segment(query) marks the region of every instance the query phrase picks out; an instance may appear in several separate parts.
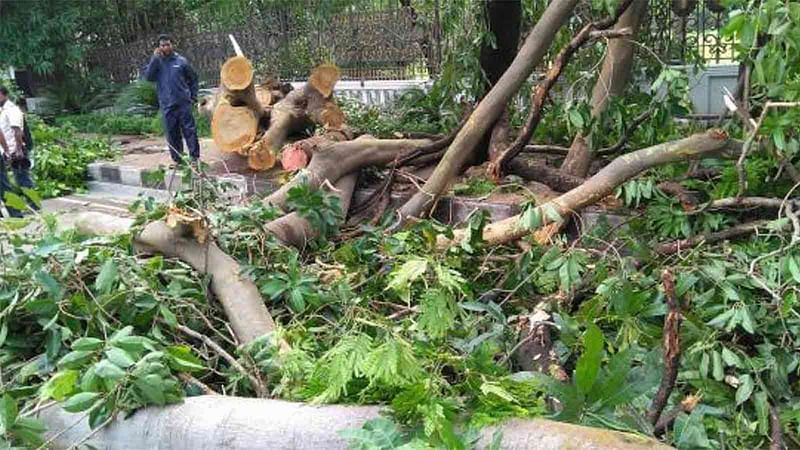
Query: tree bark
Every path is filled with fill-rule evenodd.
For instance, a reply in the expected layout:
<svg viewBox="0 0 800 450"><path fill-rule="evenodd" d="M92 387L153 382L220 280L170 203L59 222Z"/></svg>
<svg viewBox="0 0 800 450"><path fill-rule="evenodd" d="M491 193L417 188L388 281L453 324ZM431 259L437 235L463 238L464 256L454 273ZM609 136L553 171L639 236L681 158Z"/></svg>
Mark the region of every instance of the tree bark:
<svg viewBox="0 0 800 450"><path fill-rule="evenodd" d="M339 75L339 71L335 66L323 65L316 68L312 73L307 84L303 88L288 93L285 98L274 105L271 110L269 127L260 139L246 149L249 167L255 170L266 170L272 168L277 160L279 153L286 142L290 134L301 131L307 126L313 123L321 125L326 129L340 129L344 124L344 115L332 99L333 89Z"/></svg>
<svg viewBox="0 0 800 450"><path fill-rule="evenodd" d="M519 44L522 10L520 0L487 0L485 4L488 31L494 36L494 45L485 44L481 47L480 56L480 65L490 88L494 86L512 63L516 55Z"/></svg>
<svg viewBox="0 0 800 450"><path fill-rule="evenodd" d="M684 139L669 142L643 149L618 157L592 177L576 188L543 205L538 207L539 216L545 220L545 224L554 222L549 216L556 213L562 218L585 207L593 204L610 194L621 184L646 170L656 166L674 162L716 157L733 158L740 154L741 142L729 139L723 130L710 130L704 133L696 134ZM524 228L520 223L521 214L487 225L484 229L483 240L490 245L503 244L517 240L533 231ZM462 230L456 230L454 238L450 240L442 236L439 240L439 248L446 248L462 240L466 233Z"/></svg>
<svg viewBox="0 0 800 450"><path fill-rule="evenodd" d="M53 449L66 449L88 437L85 444L106 450L219 450L271 450L280 449L309 450L346 450L349 444L339 433L344 430L360 428L366 421L381 417L382 407L335 405L313 406L285 401L221 396L197 396L184 399L183 403L162 407L143 408L124 420L118 419L93 434L84 415L66 413L57 405L43 410L39 415L49 429L45 438L52 438ZM500 448L508 450L559 450L567 448L635 450L671 448L649 438L631 434L540 419L514 419L497 426L484 428L476 448L488 449L497 430L503 435Z"/></svg>
<svg viewBox="0 0 800 450"><path fill-rule="evenodd" d="M609 43L607 53L599 76L593 89L591 104L593 117L598 117L606 108L611 97L621 95L624 91L631 76L635 44L627 39L615 39ZM591 151L591 136L577 135L574 139L568 155L561 168L565 173L582 177L586 177L593 158ZM628 27L635 36L647 8L648 0L634 0L628 9L619 19L614 29L620 30Z"/></svg>
<svg viewBox="0 0 800 450"><path fill-rule="evenodd" d="M285 206L289 190L295 186L306 184L312 189L316 189L326 183L335 184L339 179L348 174L369 166L385 166L404 154L432 144L431 140L419 139L379 139L369 136L363 136L356 139L319 147L312 150L314 153L308 166L290 181L263 200L269 204L280 207Z"/></svg>
<svg viewBox="0 0 800 450"><path fill-rule="evenodd" d="M197 271L211 276L211 289L221 303L236 336L241 344L246 344L261 336L275 330L275 324L266 307L258 289L252 281L241 277L239 264L212 242L201 243L186 234L182 227L171 228L162 220L147 225L142 232L134 237L134 241L139 251L150 254L161 254L168 257L181 259ZM107 235L128 233L134 220L115 217L105 214L93 212L87 212L79 215L75 223L76 229L86 234Z"/></svg>
<svg viewBox="0 0 800 450"><path fill-rule="evenodd" d="M416 217L427 212L472 155L480 141L501 114L503 109L540 62L563 24L571 14L578 0L554 0L548 7L528 37L511 65L477 107L458 134L431 176L422 188L398 212L402 222L411 217Z"/></svg>

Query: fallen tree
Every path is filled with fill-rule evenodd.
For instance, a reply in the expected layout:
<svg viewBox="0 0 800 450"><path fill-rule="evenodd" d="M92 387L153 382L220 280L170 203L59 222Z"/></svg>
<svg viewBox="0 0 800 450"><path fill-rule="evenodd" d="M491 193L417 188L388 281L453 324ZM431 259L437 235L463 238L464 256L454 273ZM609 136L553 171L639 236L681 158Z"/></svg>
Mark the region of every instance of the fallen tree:
<svg viewBox="0 0 800 450"><path fill-rule="evenodd" d="M62 449L71 448L79 443L109 450L120 449L169 449L173 450L228 449L267 449L280 448L291 449L338 450L347 448L347 442L339 432L360 428L366 421L380 417L381 406L352 406L340 405L314 406L284 401L212 396L186 398L181 404L160 408L150 408L138 411L131 418L117 421L100 430L92 431L81 414L68 414L53 406L42 412L40 416L48 426L53 448ZM496 430L503 437L499 448L511 450L533 449L558 450L569 447L586 448L610 448L625 450L671 448L655 441L635 435L544 420L513 420L496 427L488 427L482 430L477 449L489 448Z"/></svg>
<svg viewBox="0 0 800 450"><path fill-rule="evenodd" d="M741 143L728 138L727 134L720 130L712 130L680 140L662 144L630 153L617 158L581 185L550 201L536 208L534 214L539 217L541 224L563 221L573 213L600 200L609 195L621 184L646 170L661 164L714 157L734 158L740 154ZM521 214L507 219L487 225L483 232L483 240L491 245L503 244L520 239L531 231L522 224ZM465 237L465 232L457 231L453 240L441 237L439 241L439 247L446 247L458 242Z"/></svg>

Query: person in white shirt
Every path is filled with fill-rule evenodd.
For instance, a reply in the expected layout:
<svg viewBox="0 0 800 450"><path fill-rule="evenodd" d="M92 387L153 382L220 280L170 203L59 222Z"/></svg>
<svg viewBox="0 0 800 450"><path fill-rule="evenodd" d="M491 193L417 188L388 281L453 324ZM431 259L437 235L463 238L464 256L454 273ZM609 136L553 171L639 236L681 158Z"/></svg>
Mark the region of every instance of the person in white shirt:
<svg viewBox="0 0 800 450"><path fill-rule="evenodd" d="M3 153L0 157L0 200L5 200L5 192L14 191L8 179L6 168L6 162L18 161L26 159L26 149L23 136L24 118L22 111L8 98L9 92L4 86L0 86L0 149ZM6 205L6 209L11 217L21 217L23 213Z"/></svg>

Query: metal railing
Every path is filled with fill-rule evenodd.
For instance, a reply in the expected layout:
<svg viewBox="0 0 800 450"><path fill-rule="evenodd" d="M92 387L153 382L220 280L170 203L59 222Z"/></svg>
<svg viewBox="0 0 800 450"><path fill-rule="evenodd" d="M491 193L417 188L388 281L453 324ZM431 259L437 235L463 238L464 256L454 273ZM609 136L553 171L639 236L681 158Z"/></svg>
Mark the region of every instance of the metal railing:
<svg viewBox="0 0 800 450"><path fill-rule="evenodd" d="M391 7L391 3L384 2L380 8L351 9L326 20L317 20L302 16L292 16L278 10L262 11L235 25L193 24L173 32L178 51L188 58L206 85L215 85L218 80L219 65L233 53L226 35L233 34L257 67L259 73L290 81L304 80L313 66L321 62L334 62L341 68L343 80L409 80L433 78L439 73L443 40L437 2L423 12L407 7ZM685 64L701 60L707 63L724 63L734 61L733 46L721 37L720 31L727 16L719 0L650 0L647 20L637 40L667 64ZM144 36L122 46L95 49L90 55L89 64L113 81L126 82L135 79L152 52L154 36Z"/></svg>

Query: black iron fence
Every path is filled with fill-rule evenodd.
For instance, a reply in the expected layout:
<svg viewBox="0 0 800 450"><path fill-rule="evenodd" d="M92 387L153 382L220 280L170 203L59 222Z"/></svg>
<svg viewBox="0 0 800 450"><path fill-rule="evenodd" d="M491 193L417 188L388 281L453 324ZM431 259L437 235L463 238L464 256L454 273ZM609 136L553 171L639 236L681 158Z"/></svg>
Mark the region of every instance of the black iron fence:
<svg viewBox="0 0 800 450"><path fill-rule="evenodd" d="M277 11L262 11L236 26L193 25L174 32L178 51L188 57L205 83L216 84L220 63L234 53L227 35L233 34L245 52L256 64L260 72L286 80L303 80L314 65L326 61L333 61L342 69L343 79L360 80L402 80L434 77L440 70L443 41L437 1L423 12L408 7L350 10L325 20L312 20L307 17L296 17ZM731 62L734 56L731 44L720 37L720 30L727 16L718 0L651 0L647 20L638 39L646 50L668 64L683 64L701 59L711 63ZM115 81L134 80L152 52L155 36L146 36L120 47L96 49L89 57L90 66Z"/></svg>

